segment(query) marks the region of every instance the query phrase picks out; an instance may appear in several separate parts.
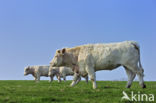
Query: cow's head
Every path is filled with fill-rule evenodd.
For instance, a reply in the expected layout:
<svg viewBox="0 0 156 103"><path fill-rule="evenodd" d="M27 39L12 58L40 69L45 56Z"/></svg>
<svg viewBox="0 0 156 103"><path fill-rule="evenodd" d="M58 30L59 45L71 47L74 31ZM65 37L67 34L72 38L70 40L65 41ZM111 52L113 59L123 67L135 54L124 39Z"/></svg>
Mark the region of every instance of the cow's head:
<svg viewBox="0 0 156 103"><path fill-rule="evenodd" d="M72 54L68 52L67 52L66 48L65 48L61 50L57 50L54 57L50 63L50 66L55 67L63 66L67 66L71 65L74 61L74 58Z"/></svg>
<svg viewBox="0 0 156 103"><path fill-rule="evenodd" d="M24 70L24 74L25 76L29 74L30 74L30 66L26 67Z"/></svg>

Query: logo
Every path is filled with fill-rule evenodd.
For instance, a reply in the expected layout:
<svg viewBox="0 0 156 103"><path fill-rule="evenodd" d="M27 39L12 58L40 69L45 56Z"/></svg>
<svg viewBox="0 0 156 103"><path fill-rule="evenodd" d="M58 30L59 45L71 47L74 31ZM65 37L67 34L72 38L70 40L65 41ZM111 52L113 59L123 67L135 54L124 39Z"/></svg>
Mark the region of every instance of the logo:
<svg viewBox="0 0 156 103"><path fill-rule="evenodd" d="M140 91L137 92L139 93L133 93L135 92L131 91L131 96L127 96L129 95L124 91L121 93L123 93L123 97L120 99L123 100L136 101L150 101L150 102L154 101L154 94L144 94L140 93Z"/></svg>

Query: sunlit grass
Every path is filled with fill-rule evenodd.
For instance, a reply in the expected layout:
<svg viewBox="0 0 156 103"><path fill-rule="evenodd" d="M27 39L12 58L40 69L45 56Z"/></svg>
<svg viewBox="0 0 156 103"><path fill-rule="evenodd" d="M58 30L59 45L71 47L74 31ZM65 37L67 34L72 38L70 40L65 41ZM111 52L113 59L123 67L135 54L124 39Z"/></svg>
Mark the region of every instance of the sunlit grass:
<svg viewBox="0 0 156 103"><path fill-rule="evenodd" d="M5 81L0 81L0 103L70 103L68 102L75 103L123 103L132 103L134 102L125 101L121 101L121 97L123 96L122 91L126 91L127 93L131 93L131 91L133 91L137 93L139 91L142 93L151 93L156 95L156 82L145 82L148 88L144 89L143 89L139 86L138 82L134 82L131 88L129 89L125 89L126 83L127 82L123 81L97 81L97 84L98 88L94 90L93 88L92 90L92 84L90 81L87 85L84 81L82 81L77 85L74 87L69 87L70 81L58 83L57 81L50 83L47 81L42 81L38 83L33 82L35 81L22 80L12 81L7 80Z"/></svg>

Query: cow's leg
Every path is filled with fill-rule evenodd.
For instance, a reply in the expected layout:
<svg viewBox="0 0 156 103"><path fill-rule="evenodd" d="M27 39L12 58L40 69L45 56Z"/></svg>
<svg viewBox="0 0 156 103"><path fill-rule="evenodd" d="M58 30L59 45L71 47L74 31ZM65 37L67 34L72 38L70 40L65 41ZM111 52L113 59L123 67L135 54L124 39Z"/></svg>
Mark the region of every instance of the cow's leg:
<svg viewBox="0 0 156 103"><path fill-rule="evenodd" d="M80 76L76 82L77 85L81 80L81 77Z"/></svg>
<svg viewBox="0 0 156 103"><path fill-rule="evenodd" d="M49 82L52 82L53 80L53 76L50 76L50 78Z"/></svg>
<svg viewBox="0 0 156 103"><path fill-rule="evenodd" d="M125 87L130 88L133 81L136 75L135 73L134 73L125 66L123 67L125 68L128 78L127 86Z"/></svg>
<svg viewBox="0 0 156 103"><path fill-rule="evenodd" d="M137 75L139 79L139 83L142 88L146 88L146 85L144 83L144 78L143 80L144 74L143 75L144 70L141 68L140 68L137 73Z"/></svg>
<svg viewBox="0 0 156 103"><path fill-rule="evenodd" d="M40 75L41 74L37 73L37 82L41 81L40 80Z"/></svg>
<svg viewBox="0 0 156 103"><path fill-rule="evenodd" d="M135 65L129 65L125 67L127 67L132 71L137 74L139 80L139 84L140 84L142 88L146 88L146 84L145 86L143 78L144 76L143 72L145 71L141 68L139 68L137 64Z"/></svg>
<svg viewBox="0 0 156 103"><path fill-rule="evenodd" d="M85 78L87 85L88 83L88 76L86 76Z"/></svg>
<svg viewBox="0 0 156 103"><path fill-rule="evenodd" d="M37 79L34 75L34 79L36 82Z"/></svg>
<svg viewBox="0 0 156 103"><path fill-rule="evenodd" d="M60 75L56 75L57 78L59 83L61 82L61 78Z"/></svg>
<svg viewBox="0 0 156 103"><path fill-rule="evenodd" d="M63 76L63 79L65 83L66 81L66 76Z"/></svg>
<svg viewBox="0 0 156 103"><path fill-rule="evenodd" d="M72 87L75 85L77 81L80 77L81 76L77 73L74 73L73 80L71 84L69 85Z"/></svg>
<svg viewBox="0 0 156 103"><path fill-rule="evenodd" d="M92 81L93 85L93 89L96 89L97 87L96 82L96 78L94 68L88 67L87 66L86 70L89 76L91 81Z"/></svg>
<svg viewBox="0 0 156 103"><path fill-rule="evenodd" d="M31 75L34 77L35 83L37 80L37 76L34 74Z"/></svg>

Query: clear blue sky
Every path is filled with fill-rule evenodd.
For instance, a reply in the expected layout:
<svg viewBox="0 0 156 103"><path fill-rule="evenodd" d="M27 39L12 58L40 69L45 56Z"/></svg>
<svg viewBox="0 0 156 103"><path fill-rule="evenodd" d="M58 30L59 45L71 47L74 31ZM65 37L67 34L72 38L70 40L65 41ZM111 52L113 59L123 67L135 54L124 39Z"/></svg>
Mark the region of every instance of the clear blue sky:
<svg viewBox="0 0 156 103"><path fill-rule="evenodd" d="M102 43L115 42L127 40L134 40L140 43L141 49L141 58L142 64L145 70L145 80L156 80L156 38L156 0L61 0L1 0L0 3L0 72L0 80L22 80L33 79L32 76L28 76L24 77L23 73L26 66L31 65L48 65L54 54L56 49L67 47L72 47L78 45L92 43ZM127 78L126 74L123 68L121 67L113 71L101 71L96 73L97 77L97 80L119 80L123 78Z"/></svg>

